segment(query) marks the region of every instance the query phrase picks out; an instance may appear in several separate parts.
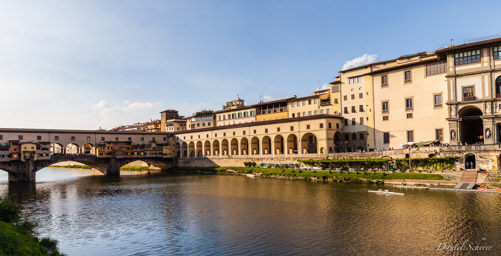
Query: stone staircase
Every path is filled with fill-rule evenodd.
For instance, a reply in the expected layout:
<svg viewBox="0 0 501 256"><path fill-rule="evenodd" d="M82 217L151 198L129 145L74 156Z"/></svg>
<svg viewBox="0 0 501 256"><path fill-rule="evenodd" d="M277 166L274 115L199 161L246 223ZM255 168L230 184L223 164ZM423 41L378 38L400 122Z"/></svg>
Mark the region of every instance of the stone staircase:
<svg viewBox="0 0 501 256"><path fill-rule="evenodd" d="M468 170L464 170L459 182L455 187L457 189L471 189L476 185L477 177L477 170L475 169L466 169Z"/></svg>

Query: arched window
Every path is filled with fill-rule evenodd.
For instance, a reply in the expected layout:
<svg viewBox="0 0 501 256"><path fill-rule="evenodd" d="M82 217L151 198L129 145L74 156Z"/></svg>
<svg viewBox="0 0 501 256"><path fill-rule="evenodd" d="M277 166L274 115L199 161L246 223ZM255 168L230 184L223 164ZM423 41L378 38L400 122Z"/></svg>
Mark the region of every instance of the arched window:
<svg viewBox="0 0 501 256"><path fill-rule="evenodd" d="M363 140L364 139L364 135L362 132L359 136L360 140Z"/></svg>
<svg viewBox="0 0 501 256"><path fill-rule="evenodd" d="M349 138L349 134L345 134L345 141L349 141L350 137Z"/></svg>
<svg viewBox="0 0 501 256"><path fill-rule="evenodd" d="M357 140L357 137L355 133L353 134L352 135L352 140Z"/></svg>
<svg viewBox="0 0 501 256"><path fill-rule="evenodd" d="M497 77L495 81L496 91L496 96L497 98L501 98L501 76Z"/></svg>

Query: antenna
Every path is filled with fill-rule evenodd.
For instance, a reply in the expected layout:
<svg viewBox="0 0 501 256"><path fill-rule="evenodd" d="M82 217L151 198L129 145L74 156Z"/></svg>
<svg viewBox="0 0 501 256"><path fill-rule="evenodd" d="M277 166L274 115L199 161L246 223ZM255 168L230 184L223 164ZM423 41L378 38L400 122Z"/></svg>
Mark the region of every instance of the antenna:
<svg viewBox="0 0 501 256"><path fill-rule="evenodd" d="M450 39L451 43L451 47L453 44L453 39Z"/></svg>
<svg viewBox="0 0 501 256"><path fill-rule="evenodd" d="M261 92L260 91L259 98L259 99L260 104L263 100L262 101L263 96Z"/></svg>

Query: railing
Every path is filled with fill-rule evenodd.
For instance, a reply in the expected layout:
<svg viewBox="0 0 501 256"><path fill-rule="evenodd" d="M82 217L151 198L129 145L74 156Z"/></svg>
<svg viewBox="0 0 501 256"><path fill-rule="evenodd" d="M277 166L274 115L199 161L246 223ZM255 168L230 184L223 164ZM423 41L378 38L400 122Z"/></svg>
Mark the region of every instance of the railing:
<svg viewBox="0 0 501 256"><path fill-rule="evenodd" d="M477 100L477 97L473 96L463 96L463 101L470 101Z"/></svg>

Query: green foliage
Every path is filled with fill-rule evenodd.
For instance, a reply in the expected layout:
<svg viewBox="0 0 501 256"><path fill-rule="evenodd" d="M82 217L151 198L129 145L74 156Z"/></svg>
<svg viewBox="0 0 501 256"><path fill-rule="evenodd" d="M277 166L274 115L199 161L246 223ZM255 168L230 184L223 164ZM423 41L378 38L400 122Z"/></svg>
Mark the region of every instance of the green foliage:
<svg viewBox="0 0 501 256"><path fill-rule="evenodd" d="M170 169L170 171L177 172L208 172L218 174L224 174L231 173L228 171L245 174L250 173L259 173L261 177L298 177L307 180L314 178L329 179L333 181L342 182L364 183L375 182L392 179L410 179L410 173L394 173L374 172L376 173L368 172L355 172L325 171L302 170L275 168L238 167L190 167L188 168L176 168ZM436 174L430 174L412 173L412 179L443 180L443 176Z"/></svg>
<svg viewBox="0 0 501 256"><path fill-rule="evenodd" d="M68 168L85 169L89 169L93 168L87 165L51 165L48 167L64 168Z"/></svg>
<svg viewBox="0 0 501 256"><path fill-rule="evenodd" d="M16 223L19 221L20 217L20 208L14 203L9 199L4 199L6 200L1 200L0 205L0 221L6 222L9 223Z"/></svg>
<svg viewBox="0 0 501 256"><path fill-rule="evenodd" d="M40 240L32 234L33 230L36 225L33 223L25 220L21 220L19 207L14 203L8 199L4 200L0 199L0 255L62 255L57 249L57 241L46 238Z"/></svg>
<svg viewBox="0 0 501 256"><path fill-rule="evenodd" d="M59 243L55 240L45 237L40 240L40 244L46 248L51 251L53 251L57 250L57 243Z"/></svg>
<svg viewBox="0 0 501 256"><path fill-rule="evenodd" d="M255 162L244 162L244 166L249 167L256 167L257 165L257 163Z"/></svg>
<svg viewBox="0 0 501 256"><path fill-rule="evenodd" d="M150 167L146 166L123 166L119 169L127 171L142 171L150 169Z"/></svg>
<svg viewBox="0 0 501 256"><path fill-rule="evenodd" d="M318 166L325 169L340 168L344 170L350 168L362 169L377 170L384 170L389 163L394 163L396 168L403 170L409 169L409 162L408 158L403 158L399 159L333 159L311 160L298 160L306 165L313 166ZM412 170L437 170L452 169L455 163L460 157L446 157L438 158L434 157L432 158L411 158Z"/></svg>

